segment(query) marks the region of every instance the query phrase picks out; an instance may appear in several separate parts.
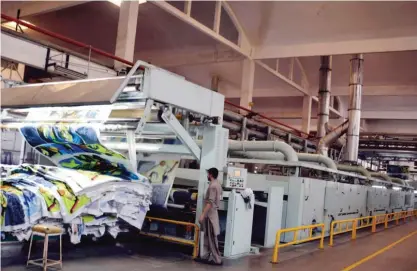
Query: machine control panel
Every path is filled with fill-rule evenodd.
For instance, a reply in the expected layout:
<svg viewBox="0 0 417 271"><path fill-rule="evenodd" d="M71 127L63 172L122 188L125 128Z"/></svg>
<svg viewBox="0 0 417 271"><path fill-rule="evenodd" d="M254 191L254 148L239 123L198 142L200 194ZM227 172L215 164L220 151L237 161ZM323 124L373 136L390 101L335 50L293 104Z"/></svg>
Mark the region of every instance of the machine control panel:
<svg viewBox="0 0 417 271"><path fill-rule="evenodd" d="M247 169L243 168L231 167L227 167L227 174L226 178L224 182L224 188L237 189L244 189L246 188L247 178Z"/></svg>

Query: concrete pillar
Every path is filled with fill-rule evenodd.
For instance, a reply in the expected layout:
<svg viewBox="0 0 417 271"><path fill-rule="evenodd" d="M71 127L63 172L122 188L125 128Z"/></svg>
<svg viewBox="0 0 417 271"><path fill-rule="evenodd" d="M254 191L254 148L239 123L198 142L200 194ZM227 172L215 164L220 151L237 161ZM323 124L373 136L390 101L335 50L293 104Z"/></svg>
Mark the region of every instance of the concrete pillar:
<svg viewBox="0 0 417 271"><path fill-rule="evenodd" d="M302 120L302 131L308 134L310 133L311 115L312 101L312 97L310 96L305 95L303 98Z"/></svg>
<svg viewBox="0 0 417 271"><path fill-rule="evenodd" d="M218 75L214 75L212 76L211 85L211 89L216 92L219 92L219 80L220 80Z"/></svg>
<svg viewBox="0 0 417 271"><path fill-rule="evenodd" d="M135 44L137 24L138 17L139 11L139 1L121 1L119 16L118 28L116 44L115 55L129 61L134 62ZM122 63L115 61L115 66L116 70L119 70L125 66Z"/></svg>
<svg viewBox="0 0 417 271"><path fill-rule="evenodd" d="M251 109L252 105L252 100L254 84L255 68L255 62L252 60L246 59L243 61L242 74L241 89L240 102L240 106ZM248 112L244 112L242 113L246 113Z"/></svg>

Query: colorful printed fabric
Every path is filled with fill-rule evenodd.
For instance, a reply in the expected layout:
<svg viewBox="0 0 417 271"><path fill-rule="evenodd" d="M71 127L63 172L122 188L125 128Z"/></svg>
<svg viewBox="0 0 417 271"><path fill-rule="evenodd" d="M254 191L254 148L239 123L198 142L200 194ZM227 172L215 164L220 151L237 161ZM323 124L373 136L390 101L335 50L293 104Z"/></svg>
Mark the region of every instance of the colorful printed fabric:
<svg viewBox="0 0 417 271"><path fill-rule="evenodd" d="M23 165L11 171L11 175L1 180L0 204L1 208L1 231L10 233L20 240L29 238L32 225L40 223L54 223L68 229L74 244L80 241L82 235L93 235L97 237L101 236L108 230L111 235L115 237L120 230L118 224L127 223L140 229L150 205L152 187L145 177L138 175L143 182L125 180L88 171L80 171L54 167Z"/></svg>
<svg viewBox="0 0 417 271"><path fill-rule="evenodd" d="M93 127L78 125L66 125L62 124L54 125L43 124L44 125L29 125L21 128L21 133L29 144L36 150L53 162L56 165L66 168L80 170L87 170L97 172L103 175L108 175L118 177L123 179L143 181L143 179L133 171L129 162L123 155L107 148L100 143L98 132Z"/></svg>
<svg viewBox="0 0 417 271"><path fill-rule="evenodd" d="M149 181L152 185L153 190L152 195L152 199L151 201L153 206L166 206L173 184L175 177L175 172L179 165L179 161L175 160L163 160L158 163L151 161L141 161L139 164L139 171L147 177Z"/></svg>

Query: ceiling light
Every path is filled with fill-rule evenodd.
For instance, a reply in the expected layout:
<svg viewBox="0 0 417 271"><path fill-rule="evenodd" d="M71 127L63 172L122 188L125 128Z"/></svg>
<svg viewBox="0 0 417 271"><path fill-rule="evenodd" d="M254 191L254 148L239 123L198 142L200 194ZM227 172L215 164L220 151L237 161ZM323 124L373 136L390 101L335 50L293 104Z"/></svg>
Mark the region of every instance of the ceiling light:
<svg viewBox="0 0 417 271"><path fill-rule="evenodd" d="M123 0L107 0L110 2L120 7L121 3ZM147 2L147 0L140 0L138 1L140 5L141 4L142 4Z"/></svg>
<svg viewBox="0 0 417 271"><path fill-rule="evenodd" d="M397 190L401 190L401 187L393 187L393 189L399 191Z"/></svg>

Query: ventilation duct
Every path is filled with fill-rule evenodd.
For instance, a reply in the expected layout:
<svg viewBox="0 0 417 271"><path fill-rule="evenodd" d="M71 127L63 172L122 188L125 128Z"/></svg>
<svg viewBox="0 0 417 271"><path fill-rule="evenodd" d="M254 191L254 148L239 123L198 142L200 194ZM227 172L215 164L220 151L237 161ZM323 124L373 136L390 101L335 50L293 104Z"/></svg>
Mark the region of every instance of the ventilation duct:
<svg viewBox="0 0 417 271"><path fill-rule="evenodd" d="M366 170L366 169L360 166L352 166L350 165L338 164L337 167L339 170L349 172L353 172L358 173L364 176L368 179L372 177L371 176L370 172Z"/></svg>
<svg viewBox="0 0 417 271"><path fill-rule="evenodd" d="M373 177L378 177L385 180L386 181L391 183L392 181L390 177L386 174L379 172L372 172L371 175Z"/></svg>
<svg viewBox="0 0 417 271"><path fill-rule="evenodd" d="M321 56L320 61L321 63L319 73L319 90L318 94L319 98L318 109L317 135L320 139L326 135L326 129L325 125L329 122L330 102L331 76L332 56Z"/></svg>
<svg viewBox="0 0 417 271"><path fill-rule="evenodd" d="M347 144L345 154L345 162L356 163L358 158L359 138L360 127L361 111L362 85L363 87L363 54L355 54L350 61L350 81L349 88L350 92L349 101L348 115L349 123L347 133Z"/></svg>
<svg viewBox="0 0 417 271"><path fill-rule="evenodd" d="M318 144L317 151L317 153L326 156L328 156L328 149L331 144L332 144L342 136L347 131L349 123L350 122L346 121L340 125L333 130L325 136L321 138Z"/></svg>

